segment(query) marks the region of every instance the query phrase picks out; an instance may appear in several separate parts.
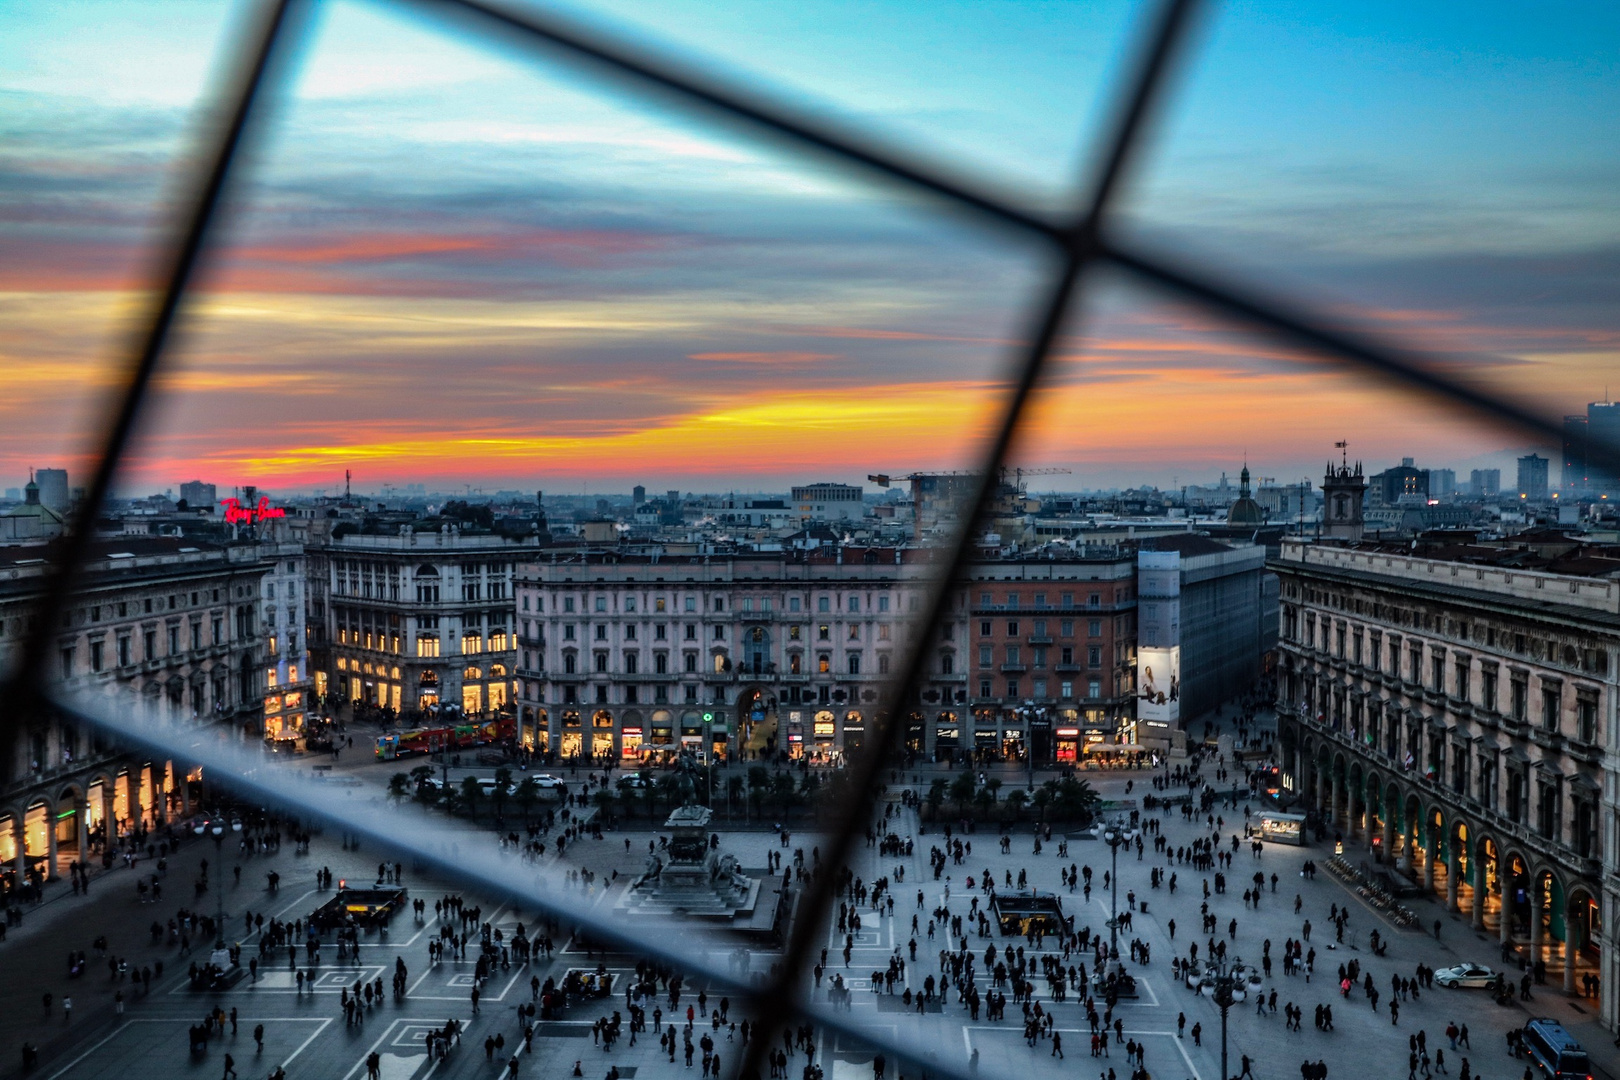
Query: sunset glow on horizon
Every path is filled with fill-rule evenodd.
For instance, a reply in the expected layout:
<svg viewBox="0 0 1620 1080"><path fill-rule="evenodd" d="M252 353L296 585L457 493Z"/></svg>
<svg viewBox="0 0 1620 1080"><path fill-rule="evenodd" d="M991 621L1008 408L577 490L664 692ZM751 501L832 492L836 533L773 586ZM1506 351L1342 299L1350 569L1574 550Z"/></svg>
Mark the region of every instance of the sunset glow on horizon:
<svg viewBox="0 0 1620 1080"><path fill-rule="evenodd" d="M118 490L160 490L190 477L288 491L334 488L349 468L364 485L780 490L795 482L971 467L982 450L1050 265L1043 250L766 144L381 3L323 3L194 295ZM1612 128L1620 78L1592 43L1615 29L1616 13L1595 7L1554 27L1504 9L1471 20L1386 6L1357 14L1307 5L1213 8L1125 201L1124 230L1317 305L1347 324L1410 343L1557 416L1601 397L1620 350L1620 312L1609 293L1620 235L1620 138ZM0 11L0 351L13 381L0 415L0 487L20 486L31 466L64 465L80 477L150 299L145 290L191 162L198 113L249 9L204 1L79 8L22 4ZM767 5L691 4L578 8L645 43L666 42L794 102L871 127L1049 209L1073 202L1145 10L1136 5L959 4L920 14L908 6L824 4L790 14ZM1316 475L1340 438L1377 467L1408 455L1438 467L1496 466L1529 448L1523 440L1105 277L1083 298L1017 451L1020 462L1071 470L1041 486L1059 489L1204 482L1241 465L1285 483Z"/></svg>

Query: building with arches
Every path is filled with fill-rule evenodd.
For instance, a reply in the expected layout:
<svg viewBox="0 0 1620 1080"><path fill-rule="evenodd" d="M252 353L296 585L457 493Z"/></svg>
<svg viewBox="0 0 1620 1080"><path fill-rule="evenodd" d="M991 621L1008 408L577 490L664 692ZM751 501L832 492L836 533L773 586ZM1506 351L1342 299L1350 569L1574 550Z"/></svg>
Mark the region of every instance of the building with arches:
<svg viewBox="0 0 1620 1080"><path fill-rule="evenodd" d="M1620 894L1604 867L1616 865L1616 679L1620 672L1620 550L1576 543L1480 543L1341 544L1290 539L1270 566L1280 576L1282 628L1277 686L1282 787L1318 813L1352 860L1380 858L1444 899L1447 908L1548 969L1547 983L1578 994L1598 975L1603 1023L1617 1026L1617 959L1610 932Z"/></svg>
<svg viewBox="0 0 1620 1080"><path fill-rule="evenodd" d="M223 727L243 741L263 738L267 648L260 605L265 576L284 563L278 546L251 542L224 544L169 537L124 536L94 540L76 591L56 635L49 674L66 694L91 693L119 707L153 710L168 717ZM156 825L188 812L196 773L189 776L175 762L122 753L107 736L60 715L38 718L15 743L11 760L0 762L0 884L8 889L31 876L53 879L74 859L87 859L105 840L139 825ZM38 544L0 545L0 663L13 661L34 624L34 610L48 567L47 550Z"/></svg>

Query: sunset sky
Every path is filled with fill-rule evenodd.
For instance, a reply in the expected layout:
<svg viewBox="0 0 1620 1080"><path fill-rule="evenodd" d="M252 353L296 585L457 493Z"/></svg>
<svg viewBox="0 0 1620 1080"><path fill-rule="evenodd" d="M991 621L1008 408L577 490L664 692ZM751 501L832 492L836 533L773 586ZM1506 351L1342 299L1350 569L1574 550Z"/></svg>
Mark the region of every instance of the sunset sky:
<svg viewBox="0 0 1620 1080"><path fill-rule="evenodd" d="M790 482L967 466L980 444L1050 264L1033 244L816 160L437 15L434 4L315 3L286 86L275 98L120 490L157 490L194 477L286 491L399 483L570 491L780 489ZM1210 4L1124 199L1121 228L1154 246L1317 305L1333 317L1435 351L1482 381L1560 414L1620 388L1620 64L1620 11L1612 5ZM0 409L0 487L20 486L30 466L66 464L78 476L146 303L151 268L188 174L210 96L252 9L228 2L12 2L0 6L0 353L11 379ZM1075 204L1149 8L1129 3L866 3L615 0L561 10L813 112L877 131L882 139L1047 211ZM1241 465L1286 482L1315 475L1339 438L1376 469L1410 455L1426 466L1509 466L1530 442L1342 372L1123 281L1100 275L1085 297L1018 460L1072 470L1034 485L1061 489L1206 482Z"/></svg>

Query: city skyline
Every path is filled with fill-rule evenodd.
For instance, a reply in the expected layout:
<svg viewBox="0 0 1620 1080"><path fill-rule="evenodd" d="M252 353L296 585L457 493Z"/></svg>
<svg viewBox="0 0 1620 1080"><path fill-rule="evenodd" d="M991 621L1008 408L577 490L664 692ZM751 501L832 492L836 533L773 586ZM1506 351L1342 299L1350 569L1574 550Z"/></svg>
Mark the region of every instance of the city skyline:
<svg viewBox="0 0 1620 1080"><path fill-rule="evenodd" d="M1021 337L1042 259L1022 245L714 126L628 98L620 89L380 6L328 4L311 24L289 97L279 106L120 487L162 487L184 472L290 490L332 485L346 467L382 483L467 481L489 487L651 486L713 491L968 466L993 414L998 378ZM1320 302L1345 318L1448 356L1480 382L1532 399L1554 417L1601 396L1591 371L1614 361L1620 328L1604 289L1616 252L1615 75L1594 46L1616 15L1596 7L1534 25L1501 8L1467 21L1387 6L1346 14L1302 5L1214 12L1125 202L1127 228ZM194 130L194 108L227 55L243 9L204 3L81 10L17 5L0 14L0 89L10 105L0 173L0 298L13 372L0 465L14 475L46 459L83 473L86 438L113 377ZM595 6L580 17L614 23L644 42L671 41L743 81L881 131L1050 209L1072 195L1110 108L1102 89L1125 61L1139 10L1122 3L1089 9L955 5L932 12L826 5L789 15L741 5ZM1314 476L1332 440L1348 437L1364 456L1505 469L1530 446L1109 280L1081 306L1085 349L1062 349L1017 457L1072 468L1075 488L1185 483L1248 459L1282 480Z"/></svg>

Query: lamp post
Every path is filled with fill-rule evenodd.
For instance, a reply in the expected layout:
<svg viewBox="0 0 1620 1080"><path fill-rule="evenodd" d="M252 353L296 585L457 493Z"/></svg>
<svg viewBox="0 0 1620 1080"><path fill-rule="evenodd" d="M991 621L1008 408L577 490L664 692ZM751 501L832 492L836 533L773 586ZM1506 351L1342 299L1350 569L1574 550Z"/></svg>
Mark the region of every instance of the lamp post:
<svg viewBox="0 0 1620 1080"><path fill-rule="evenodd" d="M1246 1000L1247 993L1246 986L1238 986L1235 972L1241 965L1241 960L1234 955L1230 967L1224 956L1216 960L1216 973L1212 982L1200 986L1200 992L1210 997L1220 1009L1221 1023L1221 1074L1223 1078L1229 1076L1228 1063L1228 1013L1233 1004Z"/></svg>
<svg viewBox="0 0 1620 1080"><path fill-rule="evenodd" d="M213 836L216 848L216 868L219 872L215 887L217 906L215 951L225 948L223 900L223 874L220 862L224 829L223 823L215 821L210 830Z"/></svg>
<svg viewBox="0 0 1620 1080"><path fill-rule="evenodd" d="M1127 831L1122 829L1116 824L1110 824L1104 829L1103 837L1111 851L1110 893L1110 917L1108 924L1110 931L1110 946L1106 980L1117 979L1121 969L1117 939L1118 922L1117 915L1117 851L1121 845L1129 842Z"/></svg>

